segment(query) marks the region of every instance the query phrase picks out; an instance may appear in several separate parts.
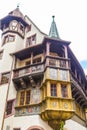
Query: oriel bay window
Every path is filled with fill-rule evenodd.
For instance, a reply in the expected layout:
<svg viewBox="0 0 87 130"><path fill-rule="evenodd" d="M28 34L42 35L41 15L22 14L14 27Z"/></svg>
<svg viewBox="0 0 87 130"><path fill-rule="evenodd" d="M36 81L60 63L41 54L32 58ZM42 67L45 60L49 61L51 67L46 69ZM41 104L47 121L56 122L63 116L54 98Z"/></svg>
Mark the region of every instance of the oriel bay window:
<svg viewBox="0 0 87 130"><path fill-rule="evenodd" d="M30 96L31 90L25 90L20 92L19 93L19 105L25 105L30 104Z"/></svg>

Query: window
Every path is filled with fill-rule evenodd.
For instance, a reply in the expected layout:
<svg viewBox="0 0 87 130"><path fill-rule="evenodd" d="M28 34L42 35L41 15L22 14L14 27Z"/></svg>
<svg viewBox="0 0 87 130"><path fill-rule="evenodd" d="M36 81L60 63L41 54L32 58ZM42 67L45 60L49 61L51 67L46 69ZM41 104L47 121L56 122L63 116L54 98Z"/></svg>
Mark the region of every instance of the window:
<svg viewBox="0 0 87 130"><path fill-rule="evenodd" d="M3 53L3 51L0 51L0 59L2 59Z"/></svg>
<svg viewBox="0 0 87 130"><path fill-rule="evenodd" d="M57 89L56 84L51 84L51 96L57 96Z"/></svg>
<svg viewBox="0 0 87 130"><path fill-rule="evenodd" d="M61 85L61 89L62 97L68 97L67 86L65 85Z"/></svg>
<svg viewBox="0 0 87 130"><path fill-rule="evenodd" d="M30 104L30 91L27 91L26 94L26 104Z"/></svg>
<svg viewBox="0 0 87 130"><path fill-rule="evenodd" d="M49 70L50 74L50 78L54 80L57 80L58 78L58 70L56 69L50 68L50 72Z"/></svg>
<svg viewBox="0 0 87 130"><path fill-rule="evenodd" d="M1 77L1 84L4 84L9 82L10 75L10 71L9 73L3 73Z"/></svg>
<svg viewBox="0 0 87 130"><path fill-rule="evenodd" d="M65 80L65 81L69 80L68 77L68 71L66 70L60 70L60 80Z"/></svg>
<svg viewBox="0 0 87 130"><path fill-rule="evenodd" d="M33 46L36 42L36 35L34 35L30 38L32 38L32 44Z"/></svg>
<svg viewBox="0 0 87 130"><path fill-rule="evenodd" d="M10 100L12 101L8 101L7 104L6 111L6 115L12 114L13 101L15 100Z"/></svg>
<svg viewBox="0 0 87 130"><path fill-rule="evenodd" d="M9 42L13 42L14 40L14 36L9 35L9 39L8 40Z"/></svg>
<svg viewBox="0 0 87 130"><path fill-rule="evenodd" d="M32 36L28 38L27 37L26 43L26 47L28 47L32 45L35 45L36 43L36 34Z"/></svg>
<svg viewBox="0 0 87 130"><path fill-rule="evenodd" d="M31 37L29 37L28 39L27 37L26 43L26 47L29 47L31 44Z"/></svg>
<svg viewBox="0 0 87 130"><path fill-rule="evenodd" d="M27 25L27 29L26 32L32 31L31 30L31 25L29 25L28 27Z"/></svg>
<svg viewBox="0 0 87 130"><path fill-rule="evenodd" d="M8 35L4 37L4 40L3 45L6 43L10 42L14 42L15 38L16 37L12 35Z"/></svg>
<svg viewBox="0 0 87 130"><path fill-rule="evenodd" d="M31 129L34 130L39 130L41 129L33 128L35 129Z"/></svg>
<svg viewBox="0 0 87 130"><path fill-rule="evenodd" d="M20 105L24 105L24 104L25 92L24 91L20 93Z"/></svg>
<svg viewBox="0 0 87 130"><path fill-rule="evenodd" d="M19 105L23 105L30 104L30 95L31 91L29 90L25 90L27 91L21 91L20 94L19 101L20 99L19 104Z"/></svg>
<svg viewBox="0 0 87 130"><path fill-rule="evenodd" d="M24 27L21 23L20 25L20 29L23 33L24 29Z"/></svg>

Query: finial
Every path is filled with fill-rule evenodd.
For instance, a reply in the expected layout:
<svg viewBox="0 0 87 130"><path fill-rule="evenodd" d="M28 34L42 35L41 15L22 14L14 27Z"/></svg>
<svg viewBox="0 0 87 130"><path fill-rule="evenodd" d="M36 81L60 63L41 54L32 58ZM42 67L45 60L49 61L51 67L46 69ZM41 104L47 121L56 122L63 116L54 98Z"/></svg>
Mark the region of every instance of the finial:
<svg viewBox="0 0 87 130"><path fill-rule="evenodd" d="M53 15L52 17L54 21L55 16Z"/></svg>
<svg viewBox="0 0 87 130"><path fill-rule="evenodd" d="M18 9L20 4L18 2L17 7Z"/></svg>

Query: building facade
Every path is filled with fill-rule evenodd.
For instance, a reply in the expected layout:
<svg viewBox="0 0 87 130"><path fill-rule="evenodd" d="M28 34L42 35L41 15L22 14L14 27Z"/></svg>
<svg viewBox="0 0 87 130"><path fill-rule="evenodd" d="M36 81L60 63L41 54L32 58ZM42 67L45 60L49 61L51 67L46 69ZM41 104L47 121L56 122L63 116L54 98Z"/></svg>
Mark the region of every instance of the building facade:
<svg viewBox="0 0 87 130"><path fill-rule="evenodd" d="M59 36L55 21L53 15L53 18L49 33L49 35L44 34L31 20L28 16L24 16L20 11L18 6L16 9L12 11L5 17L0 20L0 28L2 32L0 48L0 107L0 129L3 130L64 130L87 130L87 82L86 77L82 68L69 46L70 42L68 41L62 40Z"/></svg>

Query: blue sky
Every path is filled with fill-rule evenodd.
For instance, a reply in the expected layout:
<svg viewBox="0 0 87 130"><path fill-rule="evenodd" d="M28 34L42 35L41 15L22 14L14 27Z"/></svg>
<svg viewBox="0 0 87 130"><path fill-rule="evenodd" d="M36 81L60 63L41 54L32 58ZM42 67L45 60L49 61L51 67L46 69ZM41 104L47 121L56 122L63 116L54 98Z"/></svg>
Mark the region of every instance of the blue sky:
<svg viewBox="0 0 87 130"><path fill-rule="evenodd" d="M45 1L39 0L1 0L0 3L0 18L1 18L7 15L8 13L16 8L18 3L19 3L20 7L20 9L24 15L28 15L29 18L38 26L41 31L48 34L49 32L50 27L52 19L52 15L55 15L55 19L56 23L61 39L68 40L66 41L71 41L70 47L77 58L83 67L86 74L87 74L87 0L43 0Z"/></svg>
<svg viewBox="0 0 87 130"><path fill-rule="evenodd" d="M87 60L82 60L84 61L80 61L80 62L86 73L87 75Z"/></svg>

